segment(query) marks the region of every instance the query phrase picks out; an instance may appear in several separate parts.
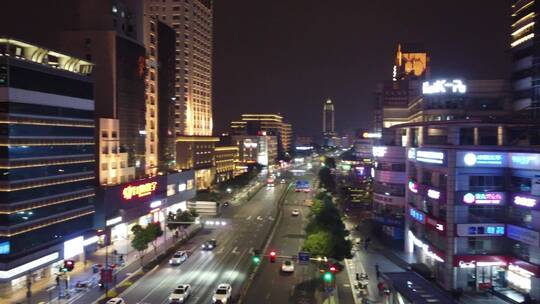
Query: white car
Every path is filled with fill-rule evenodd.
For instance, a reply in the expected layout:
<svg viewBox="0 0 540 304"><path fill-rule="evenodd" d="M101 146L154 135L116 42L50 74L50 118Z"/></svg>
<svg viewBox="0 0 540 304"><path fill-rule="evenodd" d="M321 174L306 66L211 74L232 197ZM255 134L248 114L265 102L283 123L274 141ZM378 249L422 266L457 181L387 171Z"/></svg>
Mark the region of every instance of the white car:
<svg viewBox="0 0 540 304"><path fill-rule="evenodd" d="M292 261L290 260L286 260L282 263L281 267L281 271L283 272L290 273L294 272L294 265Z"/></svg>
<svg viewBox="0 0 540 304"><path fill-rule="evenodd" d="M191 294L191 286L188 284L183 284L176 287L171 294L169 298L169 303L184 303L188 299Z"/></svg>
<svg viewBox="0 0 540 304"><path fill-rule="evenodd" d="M169 261L169 264L172 265L179 265L183 263L188 257L188 255L186 251L177 251L171 258Z"/></svg>
<svg viewBox="0 0 540 304"><path fill-rule="evenodd" d="M122 299L124 298L113 298L109 300L105 303L108 304L126 304L126 302Z"/></svg>
<svg viewBox="0 0 540 304"><path fill-rule="evenodd" d="M298 216L300 215L300 211L297 209L293 209L291 213L292 216Z"/></svg>
<svg viewBox="0 0 540 304"><path fill-rule="evenodd" d="M219 301L224 304L226 304L230 299L232 295L232 288L230 284L219 284L216 290L212 299L214 304L215 303Z"/></svg>

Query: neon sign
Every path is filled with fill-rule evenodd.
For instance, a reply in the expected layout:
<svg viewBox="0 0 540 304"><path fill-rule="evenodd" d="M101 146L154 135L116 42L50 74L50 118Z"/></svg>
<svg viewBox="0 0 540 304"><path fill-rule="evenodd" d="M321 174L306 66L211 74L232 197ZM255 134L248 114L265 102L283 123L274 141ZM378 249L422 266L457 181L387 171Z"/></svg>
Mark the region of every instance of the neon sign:
<svg viewBox="0 0 540 304"><path fill-rule="evenodd" d="M139 198L151 195L156 190L158 182L148 182L143 184L137 185L136 186L130 185L126 187L122 190L122 195L125 200L129 200L135 197L139 197Z"/></svg>
<svg viewBox="0 0 540 304"><path fill-rule="evenodd" d="M384 157L387 152L387 147L381 146L374 146L372 149L373 156L378 157Z"/></svg>
<svg viewBox="0 0 540 304"><path fill-rule="evenodd" d="M429 245L425 243L421 240L416 237L411 231L408 231L409 238L413 245L414 245L422 249L425 254L429 257L430 257L439 262L444 262L444 259L438 255L432 250L431 250Z"/></svg>
<svg viewBox="0 0 540 304"><path fill-rule="evenodd" d="M503 163L503 155L499 154L484 154L466 153L463 159L465 165L469 166L482 165L502 165Z"/></svg>
<svg viewBox="0 0 540 304"><path fill-rule="evenodd" d="M428 189L427 196L433 199L439 200L438 199L440 198L441 194L439 191L432 189Z"/></svg>
<svg viewBox="0 0 540 304"><path fill-rule="evenodd" d="M504 236L506 231L505 224L457 224L457 235L460 236Z"/></svg>
<svg viewBox="0 0 540 304"><path fill-rule="evenodd" d="M410 191L414 193L418 193L418 184L412 180L408 182L408 187Z"/></svg>
<svg viewBox="0 0 540 304"><path fill-rule="evenodd" d="M458 93L463 94L467 92L467 88L463 81L458 79L455 79L451 81L443 80L436 80L431 85L429 81L423 82L422 89L423 94L434 94L447 93L447 90L452 93Z"/></svg>
<svg viewBox="0 0 540 304"><path fill-rule="evenodd" d="M474 204L497 205L501 203L503 199L503 194L501 193L489 192L484 192L480 193L466 193L463 197L463 202L467 204Z"/></svg>
<svg viewBox="0 0 540 304"><path fill-rule="evenodd" d="M417 150L419 151L416 151L416 160L420 162L430 163L437 164L443 164L445 156L446 155L442 152L430 151Z"/></svg>
<svg viewBox="0 0 540 304"><path fill-rule="evenodd" d="M419 222L423 224L425 223L425 217L424 213L421 212L411 207L409 213L412 218Z"/></svg>
<svg viewBox="0 0 540 304"><path fill-rule="evenodd" d="M513 200L514 204L521 206L527 207L531 208L536 206L537 205L537 201L536 199L522 196L515 196Z"/></svg>

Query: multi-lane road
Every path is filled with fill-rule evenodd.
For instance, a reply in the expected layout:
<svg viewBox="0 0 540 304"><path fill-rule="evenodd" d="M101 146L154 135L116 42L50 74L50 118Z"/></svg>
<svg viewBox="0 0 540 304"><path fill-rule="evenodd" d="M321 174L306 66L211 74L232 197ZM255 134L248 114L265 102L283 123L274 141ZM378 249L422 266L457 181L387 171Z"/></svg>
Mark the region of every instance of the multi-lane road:
<svg viewBox="0 0 540 304"><path fill-rule="evenodd" d="M286 274L280 271L281 263L285 260L298 255L306 236L304 230L309 212L309 208L305 204L305 200L312 197L313 193L292 192L285 198L283 209L283 216L270 243L268 251L276 251L278 257L274 263L270 262L268 257L263 258L260 268L251 285L243 303L320 303L319 295L315 294L320 282L318 269L315 264L299 265L295 262L295 271L291 274ZM306 174L297 178L308 179L313 186L315 175L306 171ZM300 210L300 215L296 216L291 215L294 209Z"/></svg>
<svg viewBox="0 0 540 304"><path fill-rule="evenodd" d="M212 296L217 286L221 283L228 283L232 285L234 296L238 295L241 285L246 278L251 263L252 249L261 247L275 217L277 201L287 185L278 185L273 188L263 188L251 201L238 205L225 208L222 217L227 219L228 224L226 227L212 230L206 229L190 240L182 249L190 251L190 256L182 265L174 267L169 265L165 262L139 280L120 296L125 299L127 303L150 303L155 304L168 303L171 291L179 284L190 284L194 291L188 303L212 303ZM201 245L205 240L215 238L219 244L213 251L201 251Z"/></svg>

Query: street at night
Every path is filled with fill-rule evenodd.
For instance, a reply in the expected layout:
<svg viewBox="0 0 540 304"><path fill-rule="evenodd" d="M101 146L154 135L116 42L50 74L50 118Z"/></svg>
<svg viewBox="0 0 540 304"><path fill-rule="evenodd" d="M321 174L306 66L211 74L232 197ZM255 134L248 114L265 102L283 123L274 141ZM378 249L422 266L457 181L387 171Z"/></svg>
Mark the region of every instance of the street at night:
<svg viewBox="0 0 540 304"><path fill-rule="evenodd" d="M540 304L540 68L539 0L368 1L130 0L4 0L0 6L0 304L532 304Z"/></svg>

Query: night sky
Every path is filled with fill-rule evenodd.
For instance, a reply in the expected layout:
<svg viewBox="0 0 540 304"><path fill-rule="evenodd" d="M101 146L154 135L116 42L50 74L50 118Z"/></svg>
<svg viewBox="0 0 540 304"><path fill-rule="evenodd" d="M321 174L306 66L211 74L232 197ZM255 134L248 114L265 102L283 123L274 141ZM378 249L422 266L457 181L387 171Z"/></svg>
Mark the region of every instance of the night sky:
<svg viewBox="0 0 540 304"><path fill-rule="evenodd" d="M296 134L302 136L319 136L322 128L322 102L330 97L336 105L336 127L339 132L350 128L371 127L375 87L377 82L390 79L397 42L422 43L431 54L431 77L462 77L472 79L489 79L508 78L510 59L508 48L510 4L503 0L455 0L449 1L417 0L344 0L336 1L306 0L280 0L264 1L242 0L214 0L214 118L216 132L226 130L229 121L237 118L241 113L280 112L292 123Z"/></svg>

